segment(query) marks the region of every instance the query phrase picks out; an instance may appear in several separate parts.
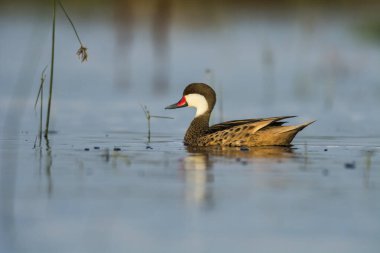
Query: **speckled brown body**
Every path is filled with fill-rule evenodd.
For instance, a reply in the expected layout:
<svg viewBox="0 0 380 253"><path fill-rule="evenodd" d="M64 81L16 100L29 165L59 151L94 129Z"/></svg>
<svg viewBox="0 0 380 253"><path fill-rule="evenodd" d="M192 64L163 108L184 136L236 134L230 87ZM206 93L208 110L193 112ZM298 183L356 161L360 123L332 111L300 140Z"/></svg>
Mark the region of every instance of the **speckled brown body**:
<svg viewBox="0 0 380 253"><path fill-rule="evenodd" d="M193 120L185 135L184 141L185 145L194 146L233 146L237 147L244 146L289 146L291 142L297 133L312 122L311 122L297 126L281 126L285 122L280 122L280 120L290 117L278 117L263 119L254 119L238 121L233 121L227 122L210 127L208 125L209 115L203 115ZM235 122L236 126L229 126L229 122ZM224 125L226 129L222 129ZM221 131L216 129L221 128Z"/></svg>
<svg viewBox="0 0 380 253"><path fill-rule="evenodd" d="M166 109L173 109L190 106L197 109L196 116L191 123L184 137L184 144L190 146L232 146L236 147L247 146L289 146L296 134L314 121L295 126L283 126L283 119L291 118L295 116L273 117L269 118L238 120L225 122L211 126L209 126L209 122L210 116L216 102L216 95L213 89L208 85L201 83L194 83L187 86L184 91L182 99L177 103L166 107Z"/></svg>

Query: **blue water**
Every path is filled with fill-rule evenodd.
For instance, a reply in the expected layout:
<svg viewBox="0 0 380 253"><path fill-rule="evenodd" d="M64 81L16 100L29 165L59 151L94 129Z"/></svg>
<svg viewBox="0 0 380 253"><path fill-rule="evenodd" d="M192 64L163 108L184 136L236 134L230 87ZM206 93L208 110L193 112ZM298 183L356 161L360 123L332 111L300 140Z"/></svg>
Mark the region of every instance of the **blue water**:
<svg viewBox="0 0 380 253"><path fill-rule="evenodd" d="M9 233L10 238L5 242L7 252L102 252L106 251L175 252L228 252L237 248L242 252L258 251L263 252L319 252L323 251L344 252L376 252L379 246L378 237L380 226L378 219L380 208L378 200L380 175L378 168L380 147L369 143L365 146L354 144L369 141L363 138L356 141L340 137L332 139L298 138L292 150L254 149L243 151L238 149L216 150L188 150L181 144L180 136L152 135L151 149L146 148L145 135L133 133L117 133L111 132L106 135L57 135L52 137L50 153L31 149L34 135L24 134L16 145L19 149L13 199L12 219L3 233ZM15 141L8 140L6 145L11 146ZM354 162L353 169L346 165ZM122 150L113 151L116 146Z"/></svg>
<svg viewBox="0 0 380 253"><path fill-rule="evenodd" d="M356 27L367 20L364 14L352 21L351 13L313 12L309 13L277 12L265 15L255 12L230 13L222 8L206 22L192 24L193 19L177 10L170 23L168 36L161 50L152 34L152 19L137 18L129 34L132 38L127 46L117 43L118 29L110 12L76 20L77 27L89 52L89 61L82 65L74 53L79 47L72 31L62 15L58 20L55 81L51 129L57 132L50 136L50 150L33 148L38 126L38 116L33 107L42 69L49 63L50 47L49 43L50 27L49 14L29 15L0 15L0 64L0 149L1 153L0 252L305 252L378 252L380 248L379 159L380 155L379 84L380 51L377 44L361 38ZM190 150L183 146L182 137L195 112L190 109L166 111L162 108L179 100L183 89L189 82L210 82L215 88L219 98L212 121L283 115L300 115L289 122L294 124L314 119L318 121L298 134L291 150L275 149L230 149ZM147 142L147 123L140 105L146 105L152 114L174 117L174 119L151 119L151 143ZM157 70L168 83L157 91Z"/></svg>

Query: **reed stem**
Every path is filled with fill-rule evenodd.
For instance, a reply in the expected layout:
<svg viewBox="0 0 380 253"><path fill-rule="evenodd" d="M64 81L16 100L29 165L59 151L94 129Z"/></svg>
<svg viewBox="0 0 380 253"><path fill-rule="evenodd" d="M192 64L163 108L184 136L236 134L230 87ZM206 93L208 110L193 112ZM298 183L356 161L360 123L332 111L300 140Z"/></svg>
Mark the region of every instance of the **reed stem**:
<svg viewBox="0 0 380 253"><path fill-rule="evenodd" d="M55 33L56 13L56 0L53 0L53 15L52 34L51 60L50 67L50 74L49 91L48 106L46 119L46 123L45 134L44 136L47 140L48 136L49 129L50 117L51 106L52 98L53 83L54 71L54 63L55 43Z"/></svg>
<svg viewBox="0 0 380 253"><path fill-rule="evenodd" d="M46 77L45 72L48 66L46 65L41 74L40 85L37 96L35 101L34 108L36 110L39 99L40 101L40 106L39 125L39 130L34 143L34 148L36 148L37 139L39 139L39 147L41 147L42 132L42 128L43 110L43 87Z"/></svg>
<svg viewBox="0 0 380 253"><path fill-rule="evenodd" d="M60 0L58 0L58 2L66 17L69 21L74 31L79 43L80 43L81 46L83 46L82 42L81 41L77 31L74 24L68 14Z"/></svg>
<svg viewBox="0 0 380 253"><path fill-rule="evenodd" d="M145 116L147 120L148 129L148 133L147 140L148 138L148 143L150 143L150 137L151 133L150 128L150 119L151 117L150 112L147 107L147 106L140 105L142 109L144 112Z"/></svg>
<svg viewBox="0 0 380 253"><path fill-rule="evenodd" d="M47 65L43 70L41 74L41 80L39 92L37 96L35 107L36 107L39 98L40 100L40 109L39 126L39 147L41 147L42 141L42 135L43 113L43 88L46 77L45 72L47 68Z"/></svg>
<svg viewBox="0 0 380 253"><path fill-rule="evenodd" d="M42 134L43 130L42 132L43 116L43 85L44 79L41 79L42 84L41 86L41 90L40 107L40 116L39 133L39 147L41 147L42 143Z"/></svg>

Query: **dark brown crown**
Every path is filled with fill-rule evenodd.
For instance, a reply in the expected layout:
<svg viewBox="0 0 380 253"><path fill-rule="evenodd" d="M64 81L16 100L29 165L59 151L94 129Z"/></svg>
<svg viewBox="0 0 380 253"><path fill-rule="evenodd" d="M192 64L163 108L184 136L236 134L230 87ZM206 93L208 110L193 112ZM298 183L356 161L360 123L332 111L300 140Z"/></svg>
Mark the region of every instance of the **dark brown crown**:
<svg viewBox="0 0 380 253"><path fill-rule="evenodd" d="M208 85L203 83L190 83L185 89L183 93L183 96L190 94L198 94L203 95L206 99L209 105L209 111L211 112L216 102L216 94L214 90Z"/></svg>

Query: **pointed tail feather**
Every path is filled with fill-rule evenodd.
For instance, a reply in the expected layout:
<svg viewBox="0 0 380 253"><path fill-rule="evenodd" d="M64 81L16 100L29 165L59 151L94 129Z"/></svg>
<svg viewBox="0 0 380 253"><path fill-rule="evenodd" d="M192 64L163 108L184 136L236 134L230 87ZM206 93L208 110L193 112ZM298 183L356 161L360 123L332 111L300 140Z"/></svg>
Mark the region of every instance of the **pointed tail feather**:
<svg viewBox="0 0 380 253"><path fill-rule="evenodd" d="M291 131L297 130L297 132L300 131L309 125L315 122L317 120L313 120L313 121L306 122L306 123L294 126L286 126L282 127L285 128L279 133L285 133Z"/></svg>

